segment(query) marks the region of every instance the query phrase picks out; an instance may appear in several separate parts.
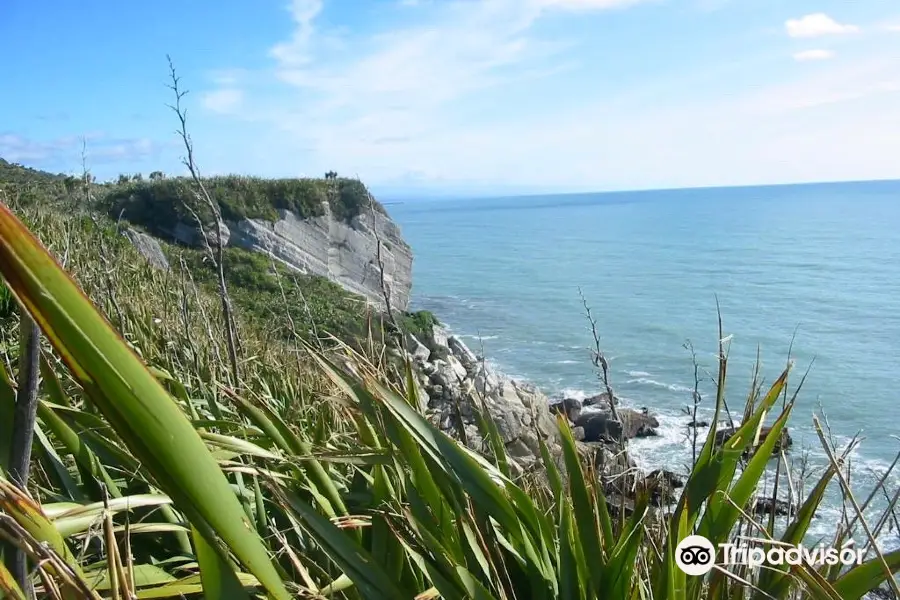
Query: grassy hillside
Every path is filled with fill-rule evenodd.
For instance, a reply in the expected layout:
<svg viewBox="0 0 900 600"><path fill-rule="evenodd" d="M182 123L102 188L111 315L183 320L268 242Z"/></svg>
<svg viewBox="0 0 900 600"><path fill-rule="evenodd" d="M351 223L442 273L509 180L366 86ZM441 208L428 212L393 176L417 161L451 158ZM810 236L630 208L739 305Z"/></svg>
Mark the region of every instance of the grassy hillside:
<svg viewBox="0 0 900 600"><path fill-rule="evenodd" d="M638 488L632 514L606 500L593 467L562 420L559 429L567 473L560 473L546 448L540 477L514 477L505 459L497 423L481 417L478 429L495 451L492 458L480 457L452 441L417 411L416 391L384 365L384 349L373 340L356 351L339 344L311 349L302 313L308 310L310 323L344 326L366 320L349 297L316 278L294 280L256 255L229 252L225 262L237 310L239 372L235 378L228 362L219 300L200 254L166 245L173 269L161 272L147 265L105 215L64 213L35 197L8 200L17 215L59 261L62 270L18 228L16 220L0 206L0 275L17 293L43 330L37 430L28 495L9 482L9 453L18 376L27 369L17 310L0 296L0 374L0 538L6 562L0 561L0 595L19 600L31 584L41 599L199 598L217 600L344 598L357 600L432 599L522 600L815 598L832 600L858 598L900 568L900 553L874 554L854 570L798 565L786 570L733 567L690 578L675 566L676 543L689 532L701 533L715 543L734 541L737 532L793 543L802 540L826 486L844 476L845 454L796 502L787 528L758 522L746 512L795 403L786 400L788 370L767 389L748 393L744 425L719 448L713 427L677 505L666 511L650 510L648 489ZM20 578L4 566L19 551L33 568ZM754 432L767 416L775 419L765 443L753 449ZM717 409L723 405L727 357L721 353ZM859 520L851 528L836 530L833 544L861 534ZM432 315L409 316L411 325L427 327ZM87 297L64 277L67 271Z"/></svg>
<svg viewBox="0 0 900 600"><path fill-rule="evenodd" d="M226 248L225 253L225 274L233 301L240 307L243 319L282 337L293 335L292 327L305 339L332 335L355 345L371 333L382 342L383 316L368 313L363 298L320 276L298 274L262 255L236 248ZM192 222L193 218L185 207L190 206L203 217L210 218L202 203L195 201L189 178L168 178L156 171L151 179L121 176L116 182L90 183L90 203L82 180L64 175L56 175L0 160L0 185L18 205L31 209L75 205L83 209L86 220L99 225L107 234L101 245L108 248L119 248L130 244L114 232L129 223L160 236L178 220ZM305 217L319 216L324 212L323 202L329 202L334 217L350 220L369 206L370 196L361 181L348 179L266 179L236 176L204 178L208 191L219 203L224 219L244 218L277 219L276 209L287 209ZM159 241L171 264L187 269L186 274L207 292L213 293L216 287L214 268L203 251ZM404 330L422 333L423 328L430 327L433 317L401 312L396 318ZM372 198L373 209L384 213L384 208ZM84 252L95 255L101 246L98 240L96 248ZM61 218L69 210L60 208L56 215ZM136 253L130 260L143 261Z"/></svg>
<svg viewBox="0 0 900 600"><path fill-rule="evenodd" d="M72 177L61 174L56 175L43 171L31 168L21 164L10 162L0 157L0 185L7 186L43 186L61 184Z"/></svg>

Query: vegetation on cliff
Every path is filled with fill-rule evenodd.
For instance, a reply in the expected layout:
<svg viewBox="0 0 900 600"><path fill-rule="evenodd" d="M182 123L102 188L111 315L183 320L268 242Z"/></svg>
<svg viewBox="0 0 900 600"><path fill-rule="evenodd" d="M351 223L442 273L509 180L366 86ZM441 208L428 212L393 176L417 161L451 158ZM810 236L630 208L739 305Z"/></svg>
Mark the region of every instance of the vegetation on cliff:
<svg viewBox="0 0 900 600"><path fill-rule="evenodd" d="M269 179L230 175L204 178L204 186L218 203L223 218L227 221L238 221L246 218L273 221L279 219L277 210L288 210L303 218L323 216L327 204L334 219L349 221L370 208L384 213L383 207L371 197L364 185L357 180L340 178L330 179ZM122 179L105 190L100 200L101 206L113 218L123 218L158 235L164 235L178 222L194 224L193 210L206 222L211 222L212 216L206 206L196 201L193 190L193 182L190 178L158 176L148 180L131 178Z"/></svg>
<svg viewBox="0 0 900 600"><path fill-rule="evenodd" d="M196 213L206 223L213 221L209 209L195 197L192 178L183 176L169 177L159 171L152 172L146 179L140 174L120 176L114 180L98 183L88 172L82 177L50 173L0 159L0 189L23 199L37 200L81 198L83 207L106 214L117 221L121 219L161 236L166 236L177 222L194 225ZM272 221L279 219L278 210L291 211L301 218L324 216L327 204L333 218L347 222L370 210L385 214L385 209L369 192L364 184L357 179L341 178L336 176L332 178L287 178L273 179L235 175L203 177L203 184L217 203L225 221L238 221L245 218Z"/></svg>
<svg viewBox="0 0 900 600"><path fill-rule="evenodd" d="M0 184L5 188L12 188L16 186L23 188L31 188L58 184L64 189L67 178L73 181L75 178L61 174L55 175L41 170L35 169L16 163L12 163L0 157ZM70 182L70 187L75 184Z"/></svg>

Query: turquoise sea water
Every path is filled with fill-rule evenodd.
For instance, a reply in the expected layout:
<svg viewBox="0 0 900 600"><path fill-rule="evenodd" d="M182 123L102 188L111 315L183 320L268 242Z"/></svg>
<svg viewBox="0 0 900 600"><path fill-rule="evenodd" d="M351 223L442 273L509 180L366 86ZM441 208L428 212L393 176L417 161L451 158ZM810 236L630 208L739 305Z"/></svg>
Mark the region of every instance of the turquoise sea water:
<svg viewBox="0 0 900 600"><path fill-rule="evenodd" d="M790 454L795 462L808 455L814 469L824 464L824 455L812 427L812 413L823 412L839 445L860 431L866 439L855 455L857 485L866 495L877 472L886 468L900 449L900 403L900 181L550 196L478 200L441 200L409 202L388 207L415 252L413 308L431 310L476 350L483 345L485 356L502 371L534 382L549 394L582 395L600 391L587 349L593 343L578 291L580 287L597 320L603 348L611 363L612 386L630 405L647 406L662 415L661 437L633 442L634 451L643 465L676 467L690 460L683 409L689 403L694 380L690 353L682 345L692 340L702 369L703 406L710 412L715 398L710 376L716 369L716 296L720 303L726 335L732 334L727 398L733 408L742 409L759 347L764 379L772 382L784 367L795 331L793 389L812 362L812 369L800 393L790 427L796 445ZM822 534L833 529L835 515L826 513L816 523Z"/></svg>

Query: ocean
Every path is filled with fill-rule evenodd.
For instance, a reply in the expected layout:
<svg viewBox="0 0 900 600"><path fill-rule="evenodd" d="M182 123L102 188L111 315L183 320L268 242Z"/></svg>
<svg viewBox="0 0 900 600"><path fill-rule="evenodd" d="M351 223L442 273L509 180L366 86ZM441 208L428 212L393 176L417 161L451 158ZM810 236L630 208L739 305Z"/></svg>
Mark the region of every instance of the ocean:
<svg viewBox="0 0 900 600"><path fill-rule="evenodd" d="M429 310L504 373L536 383L548 396L586 396L601 390L589 356L593 340L580 293L592 311L611 370L611 384L626 405L646 406L661 417L660 437L631 441L632 451L641 466L678 469L690 461L686 408L695 383L689 341L700 365L701 418L712 415L717 352L717 299L726 336L730 335L727 401L734 412L743 410L758 350L765 382L775 381L791 355L796 363L791 377L791 393L809 368L789 426L795 444L788 454L796 469L805 459L813 476L828 462L813 428L813 413L826 417L831 436L839 447L858 433L865 439L853 456L854 484L861 502L900 449L900 398L900 182L851 183L631 192L487 199L409 201L387 207L415 252L412 308ZM810 533L831 535L839 516L837 483ZM897 546L896 532L884 535L885 546Z"/></svg>

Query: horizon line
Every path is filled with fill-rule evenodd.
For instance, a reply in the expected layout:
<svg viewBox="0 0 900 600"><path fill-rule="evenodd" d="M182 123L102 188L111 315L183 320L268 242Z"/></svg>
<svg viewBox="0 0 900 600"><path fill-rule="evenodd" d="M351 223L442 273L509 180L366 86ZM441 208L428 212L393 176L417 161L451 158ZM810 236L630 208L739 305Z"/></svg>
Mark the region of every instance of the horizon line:
<svg viewBox="0 0 900 600"><path fill-rule="evenodd" d="M559 196L605 195L690 191L730 190L756 188L797 187L824 185L848 185L857 184L900 183L900 177L873 179L815 180L789 182L746 184L690 185L678 187L656 187L594 190L590 191L560 191L509 193L487 194L475 194L463 192L457 194L440 192L421 191L399 192L384 194L385 201L393 203L415 201L419 199L428 200L497 200Z"/></svg>

